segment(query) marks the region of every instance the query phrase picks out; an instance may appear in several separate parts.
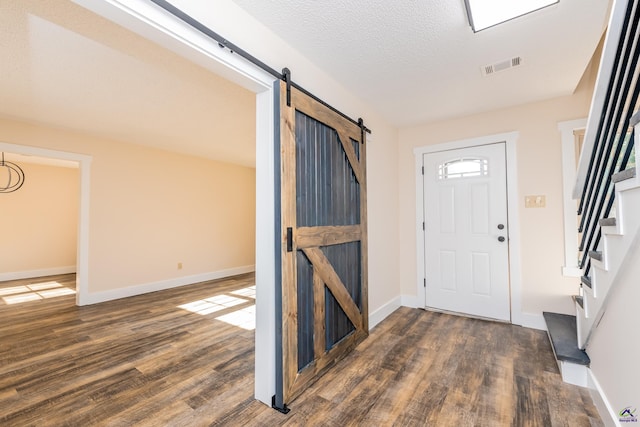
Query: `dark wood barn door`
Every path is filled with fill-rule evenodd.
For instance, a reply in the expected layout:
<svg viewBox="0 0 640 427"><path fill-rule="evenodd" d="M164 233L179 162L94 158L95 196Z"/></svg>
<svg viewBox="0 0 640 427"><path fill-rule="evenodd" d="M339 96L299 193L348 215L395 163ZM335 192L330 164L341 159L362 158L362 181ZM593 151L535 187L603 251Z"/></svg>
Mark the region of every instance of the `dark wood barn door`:
<svg viewBox="0 0 640 427"><path fill-rule="evenodd" d="M346 119L294 88L290 89L290 106L287 105L286 83L281 83L280 92L281 252L282 297L281 312L282 379L281 396L284 404L289 403L328 369L355 348L368 334L366 184L364 133L359 126Z"/></svg>

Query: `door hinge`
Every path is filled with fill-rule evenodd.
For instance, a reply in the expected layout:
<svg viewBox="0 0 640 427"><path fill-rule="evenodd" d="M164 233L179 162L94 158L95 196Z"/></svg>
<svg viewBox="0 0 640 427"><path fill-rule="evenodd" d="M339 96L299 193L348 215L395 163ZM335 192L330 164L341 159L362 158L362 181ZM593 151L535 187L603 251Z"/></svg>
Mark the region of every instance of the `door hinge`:
<svg viewBox="0 0 640 427"><path fill-rule="evenodd" d="M426 227L425 223L423 220L422 226L423 232L426 228L424 227Z"/></svg>
<svg viewBox="0 0 640 427"><path fill-rule="evenodd" d="M421 172L423 176L425 172L424 167L423 165L421 168Z"/></svg>
<svg viewBox="0 0 640 427"><path fill-rule="evenodd" d="M426 278L424 278L423 281L423 285L426 289Z"/></svg>

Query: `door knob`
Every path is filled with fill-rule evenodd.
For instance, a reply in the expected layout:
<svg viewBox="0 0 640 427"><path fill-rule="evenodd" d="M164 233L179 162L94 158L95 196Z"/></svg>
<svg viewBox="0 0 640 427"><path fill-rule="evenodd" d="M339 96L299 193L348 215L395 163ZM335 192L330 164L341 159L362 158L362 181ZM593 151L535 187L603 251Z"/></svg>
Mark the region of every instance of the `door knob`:
<svg viewBox="0 0 640 427"><path fill-rule="evenodd" d="M498 224L497 228L500 230L504 229L504 225L502 224Z"/></svg>
<svg viewBox="0 0 640 427"><path fill-rule="evenodd" d="M505 241L505 237L501 236L499 236L498 239L499 242L503 242Z"/></svg>

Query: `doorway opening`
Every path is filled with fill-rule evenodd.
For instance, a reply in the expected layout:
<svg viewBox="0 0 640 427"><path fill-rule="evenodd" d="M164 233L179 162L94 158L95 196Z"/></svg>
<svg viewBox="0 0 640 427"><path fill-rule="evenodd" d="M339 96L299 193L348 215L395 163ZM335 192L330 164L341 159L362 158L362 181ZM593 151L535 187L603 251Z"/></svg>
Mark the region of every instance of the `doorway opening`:
<svg viewBox="0 0 640 427"><path fill-rule="evenodd" d="M425 199L430 202L424 204L426 294L425 307L510 322L508 242L505 148L503 142L487 145L470 147L431 153L423 155L425 172L423 176Z"/></svg>
<svg viewBox="0 0 640 427"><path fill-rule="evenodd" d="M87 290L88 256L88 220L89 194L90 156L66 152L0 142L0 151L11 153L18 159L34 162L39 173L54 173L55 177L49 175L49 179L57 179L61 182L69 181L69 171L73 171L72 185L77 184L74 189L65 189L64 194L67 199L67 203L73 203L74 207L65 206L63 210L75 210L71 214L73 219L71 224L67 223L64 228L76 227L71 242L67 233L62 233L65 247L66 254L58 259L68 259L66 265L57 265L51 264L51 256L41 252L41 260L34 264L37 267L24 267L31 264L15 260L15 267L7 269L0 277L5 280L24 279L31 277L45 276L72 273L76 273L76 284L75 289L77 305L82 305ZM45 216L40 217L40 225L51 233L49 245L60 243L61 236L55 236L61 230L54 230L47 221L45 210ZM37 191L47 191L46 187L40 186ZM20 196L19 191L25 191L24 186L14 193ZM38 194L32 194L28 197L39 199ZM23 250L33 254L29 248L23 246ZM66 214L58 209L58 215L63 216ZM27 200L22 200L23 203L31 203ZM44 251L51 249L41 247ZM25 181L31 179L27 175Z"/></svg>
<svg viewBox="0 0 640 427"><path fill-rule="evenodd" d="M9 305L76 294L76 283L79 199L79 162L42 157L22 155L4 151L5 160L19 166L28 182L14 191L0 196L0 209L3 213L3 220L11 227L6 227L3 233L4 240L13 243L4 245L0 250L0 257L3 261L0 279L2 286L0 293L0 302Z"/></svg>
<svg viewBox="0 0 640 427"><path fill-rule="evenodd" d="M492 161L484 155L467 155L466 150L503 143L506 185L505 216L503 221L487 225L487 244L498 247L507 241L506 228L508 223L508 245L502 245L502 259L508 259L506 278L507 286L502 298L502 316L478 313L474 315L509 320L514 324L522 324L520 258L520 238L518 212L516 145L518 133L512 132L415 148L416 202L417 288L418 305L427 308L434 305L432 295L428 294L430 279L433 285L442 288L442 270L447 272L444 278L450 289L441 289L441 296L447 297L455 291L456 274L463 275L462 267L457 265L453 250L445 250L439 254L434 249L440 237L446 240L450 237L429 232L442 226L455 227L452 217L436 211L454 202L451 182L456 181L464 183L489 172L485 160ZM490 257L475 248L468 248L472 254L471 267L479 274L476 281L471 280L472 294L486 294L490 280ZM477 207L483 206L486 187L483 183L475 187L473 192L467 187L466 201L476 202ZM482 215L492 210L488 205L486 209L478 211L477 227L490 220ZM432 183L430 191L435 192L439 187L443 188L434 199L427 195L428 182ZM449 310L453 311L474 313L455 303ZM476 236L473 229L462 241L469 245ZM426 164L425 159L434 159L430 167ZM443 153L440 160L434 153ZM434 308L438 308L437 297Z"/></svg>
<svg viewBox="0 0 640 427"><path fill-rule="evenodd" d="M256 98L255 107L255 149L256 156L255 189L256 223L246 223L244 227L255 227L256 233L255 253L256 309L257 326L255 335L256 367L255 396L269 405L274 387L273 377L275 332L274 311L274 220L273 129L273 82L274 78L234 55L203 39L201 34L189 26L179 24L149 2L138 2L125 10L117 2L103 1L79 1L74 2L83 6L166 49L173 51L199 67L199 71L218 75L254 93ZM80 157L81 188L80 225L78 248L78 306L93 302L96 288L89 289L87 282L88 272L88 237L89 166L91 157ZM90 48L94 56L98 48L102 48L100 40L77 30L76 26L69 31L56 20L50 20L46 14L29 13L26 17L29 24L34 25L44 34L52 33L74 42L73 46ZM54 57L53 65L65 64L60 74L67 80L77 82L71 77L73 68L66 59L72 60L78 53L71 53L64 61L44 48L47 53L45 60ZM144 106L128 117L133 117L155 106L146 96ZM135 56L123 55L134 60L134 66L148 71L148 62L137 60ZM113 59L118 55L114 40L107 44L108 55ZM95 158L93 179L98 175L98 168L106 166ZM101 116L106 119L121 112L116 108ZM31 154L31 148L15 146L13 152L25 150L24 154ZM179 269L180 258L171 263L172 270ZM91 85L91 90L100 94L101 85ZM133 81L141 84L150 77L145 73L143 78ZM96 62L84 60L79 65L90 66ZM184 79L181 89L188 88L189 79ZM75 150L74 142L60 144L66 148L70 146ZM95 209L100 202L94 198L91 209ZM62 91L63 85L57 85L54 95ZM94 277L93 272L95 257L92 257L92 283ZM216 116L205 110L203 114L209 114L209 119ZM148 95L164 92L151 90ZM77 152L88 152L78 146ZM188 143L184 137L180 145ZM120 96L128 91L116 92ZM172 60L165 64L176 65ZM79 104L67 103L69 107ZM95 238L94 227L91 238ZM206 123L206 116L200 123ZM48 141L45 146L53 146ZM121 79L125 82L131 79Z"/></svg>

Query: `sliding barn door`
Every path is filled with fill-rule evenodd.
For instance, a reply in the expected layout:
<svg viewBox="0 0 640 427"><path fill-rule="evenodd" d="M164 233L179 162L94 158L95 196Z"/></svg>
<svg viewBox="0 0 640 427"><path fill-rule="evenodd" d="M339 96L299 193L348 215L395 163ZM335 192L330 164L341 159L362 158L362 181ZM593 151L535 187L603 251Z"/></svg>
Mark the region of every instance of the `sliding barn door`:
<svg viewBox="0 0 640 427"><path fill-rule="evenodd" d="M290 90L290 105L287 105L287 89L285 83L280 84L280 94L281 276L281 379L281 395L275 398L286 405L334 364L355 348L368 334L367 277L366 176L364 134L359 126L337 114L293 87Z"/></svg>

